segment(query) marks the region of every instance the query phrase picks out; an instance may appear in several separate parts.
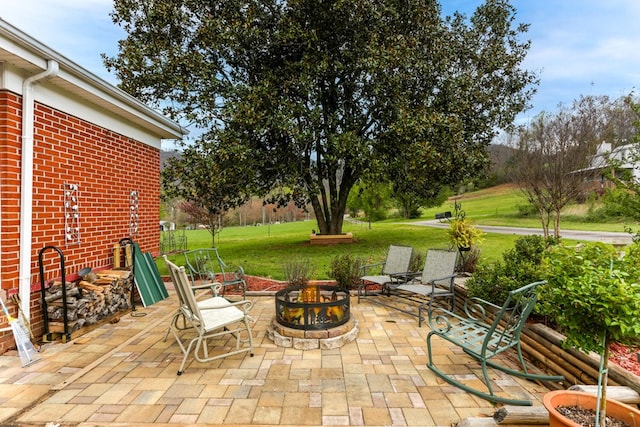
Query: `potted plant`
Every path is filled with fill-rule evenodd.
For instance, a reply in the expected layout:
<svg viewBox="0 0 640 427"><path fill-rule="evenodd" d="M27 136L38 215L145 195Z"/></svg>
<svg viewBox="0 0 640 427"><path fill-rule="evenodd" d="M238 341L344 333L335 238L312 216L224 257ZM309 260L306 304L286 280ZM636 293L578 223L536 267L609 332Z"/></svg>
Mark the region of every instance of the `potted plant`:
<svg viewBox="0 0 640 427"><path fill-rule="evenodd" d="M593 241L574 248L560 245L550 248L542 263L542 269L547 283L539 288L539 310L558 325L566 338L563 345L585 351L594 351L600 354L601 362L598 396L591 396L591 409L596 411L596 425L604 426L607 410L606 387L610 344L615 342L627 345L637 345L640 334L640 244L636 243L628 248L628 252L625 256L618 255L613 246ZM560 399L557 392L550 392L543 401L550 413L550 425L558 425L557 411L554 407ZM635 410L636 420L640 419L640 413L637 409L609 400L610 406L622 405L622 413L613 414L618 418ZM562 391L573 395L568 406L575 406L581 397L579 392Z"/></svg>
<svg viewBox="0 0 640 427"><path fill-rule="evenodd" d="M469 251L473 245L479 243L482 239L482 230L471 224L466 218L465 212L461 209L461 205L459 202L455 202L454 207L455 207L453 219L449 219L449 228L447 229L447 233L451 246L459 251Z"/></svg>
<svg viewBox="0 0 640 427"><path fill-rule="evenodd" d="M482 230L473 225L465 218L458 218L451 220L447 232L451 245L461 251L469 251L473 245L479 243L482 237Z"/></svg>

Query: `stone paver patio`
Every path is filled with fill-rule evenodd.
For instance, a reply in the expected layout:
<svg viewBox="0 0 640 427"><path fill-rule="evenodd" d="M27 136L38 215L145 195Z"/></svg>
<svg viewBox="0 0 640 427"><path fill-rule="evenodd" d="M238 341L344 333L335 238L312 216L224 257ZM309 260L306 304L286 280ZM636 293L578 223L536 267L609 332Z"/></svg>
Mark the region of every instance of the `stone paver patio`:
<svg viewBox="0 0 640 427"><path fill-rule="evenodd" d="M255 357L246 353L202 364L190 357L182 376L175 375L183 355L171 336L164 343L163 336L176 307L176 296L170 288L170 298L147 308L138 307L134 313L126 312L117 323L107 323L66 343L47 343L41 350L42 360L22 369L16 351L0 356L0 425L76 425L80 426L171 425L221 425L340 426L449 426L466 417L491 416L495 410L494 405L442 382L427 368L426 343L428 324L418 328L416 318L394 310L352 297L351 314L357 320L359 331L355 340L335 349L300 350L276 346L266 335L274 310L273 296L248 296L255 304L251 312L256 321L254 327ZM442 343L436 350L439 366L470 384L479 385L479 366L461 352ZM546 389L538 384L513 378L496 371L493 376L505 395L531 399L539 407Z"/></svg>

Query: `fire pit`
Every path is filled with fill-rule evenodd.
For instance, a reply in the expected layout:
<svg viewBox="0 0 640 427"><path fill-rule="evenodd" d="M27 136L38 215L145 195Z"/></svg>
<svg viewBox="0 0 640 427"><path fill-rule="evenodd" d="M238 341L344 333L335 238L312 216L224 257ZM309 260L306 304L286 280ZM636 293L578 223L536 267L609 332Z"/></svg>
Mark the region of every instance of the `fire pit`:
<svg viewBox="0 0 640 427"><path fill-rule="evenodd" d="M275 343L281 346L301 349L324 348L337 348L353 340L357 335L357 322L350 315L350 294L348 290L339 287L328 285L305 285L303 286L290 286L277 292L275 296L275 314L269 336Z"/></svg>

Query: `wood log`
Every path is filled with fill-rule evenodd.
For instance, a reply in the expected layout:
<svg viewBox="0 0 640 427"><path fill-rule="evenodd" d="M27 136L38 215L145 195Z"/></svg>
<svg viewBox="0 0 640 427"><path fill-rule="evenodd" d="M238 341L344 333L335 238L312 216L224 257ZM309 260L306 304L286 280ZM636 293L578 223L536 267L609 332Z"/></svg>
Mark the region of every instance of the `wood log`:
<svg viewBox="0 0 640 427"><path fill-rule="evenodd" d="M571 384L579 382L579 380L576 376L574 370L570 371L566 369L566 365L559 364L551 358L539 352L537 348L523 341L521 341L522 350L533 359L538 361L547 368L546 369L556 374L564 376L566 381Z"/></svg>
<svg viewBox="0 0 640 427"><path fill-rule="evenodd" d="M497 425L494 419L490 417L471 417L469 418L465 418L459 421L456 425L456 427L496 427Z"/></svg>
<svg viewBox="0 0 640 427"><path fill-rule="evenodd" d="M516 425L520 424L531 425L549 425L549 415L547 409L541 406L532 406L528 407L524 406L505 406L498 409L494 414L493 418L497 424L503 424Z"/></svg>
<svg viewBox="0 0 640 427"><path fill-rule="evenodd" d="M522 342L528 348L532 347L545 356L544 358L539 356L535 358L553 370L560 366L564 372L556 371L566 378L568 382L573 384L580 383L585 383L594 384L594 378L597 378L597 371L590 365L568 354L565 350L546 339L529 328L524 328L521 337ZM553 365L547 362L547 360L553 360Z"/></svg>
<svg viewBox="0 0 640 427"><path fill-rule="evenodd" d="M63 290L59 289L55 291L50 293L50 294L45 296L45 302L50 303L59 299L62 299L62 291ZM77 287L75 287L66 290L66 294L67 298L79 295L80 291Z"/></svg>
<svg viewBox="0 0 640 427"><path fill-rule="evenodd" d="M102 270L96 273L98 277L111 277L115 279L128 279L131 274L131 270Z"/></svg>
<svg viewBox="0 0 640 427"><path fill-rule="evenodd" d="M607 399L611 399L628 404L640 404L640 393L627 386L607 386ZM597 395L598 385L574 385L569 388L569 390L579 391Z"/></svg>
<svg viewBox="0 0 640 427"><path fill-rule="evenodd" d="M609 385L620 385L627 386L640 393L640 377L610 362L608 375L610 380ZM544 337L556 345L560 346L565 337L556 331L541 324L531 325L531 329L540 335ZM574 349L566 349L565 351L570 355L582 361L598 370L600 359L599 355L593 352L587 354Z"/></svg>

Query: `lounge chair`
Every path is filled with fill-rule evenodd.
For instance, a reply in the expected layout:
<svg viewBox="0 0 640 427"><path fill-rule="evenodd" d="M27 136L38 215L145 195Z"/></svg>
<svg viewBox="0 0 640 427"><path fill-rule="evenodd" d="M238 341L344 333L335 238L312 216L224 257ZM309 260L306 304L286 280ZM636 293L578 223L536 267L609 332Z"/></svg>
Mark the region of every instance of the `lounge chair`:
<svg viewBox="0 0 640 427"><path fill-rule="evenodd" d="M249 352L253 357L253 338L250 324L252 320L248 313L253 304L248 300L229 302L224 298L216 296L200 301L197 300L184 267L180 267L169 261L165 254L164 259L168 268L178 296L179 307L170 324L165 340L169 332L173 334L184 355L178 371L178 376L182 374L188 356L192 349L196 360L200 362L205 362L245 352ZM235 347L229 347L227 334L235 338ZM204 285L213 287L216 295L221 285L217 283ZM211 343L218 344L215 348L208 348ZM193 332L197 333L195 337L190 338L186 335L192 336ZM184 326L178 325L181 319ZM209 351L214 351L210 356ZM242 337L246 332L246 338Z"/></svg>
<svg viewBox="0 0 640 427"><path fill-rule="evenodd" d="M363 298L370 296L378 296L383 294L387 285L398 285L407 281L409 277L411 260L413 248L409 246L391 245L388 250L386 260L381 263L363 265L362 270L363 275L360 278L360 284L358 288L358 303ZM373 269L381 269L380 274L371 274ZM373 291L367 288L372 285L375 285L377 289Z"/></svg>
<svg viewBox="0 0 640 427"><path fill-rule="evenodd" d="M414 278L398 285L391 284L387 285L387 291L389 295L395 295L412 301L418 303L417 312L399 309L413 315L417 315L420 327L426 318L424 312L427 308L430 310L436 300L440 301L444 300L448 301L452 311L455 311L455 270L459 252L439 249L429 249L426 255L424 267L422 273L414 276Z"/></svg>

